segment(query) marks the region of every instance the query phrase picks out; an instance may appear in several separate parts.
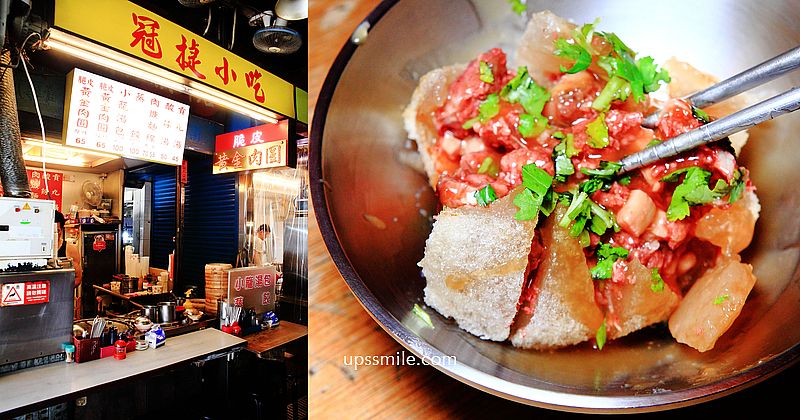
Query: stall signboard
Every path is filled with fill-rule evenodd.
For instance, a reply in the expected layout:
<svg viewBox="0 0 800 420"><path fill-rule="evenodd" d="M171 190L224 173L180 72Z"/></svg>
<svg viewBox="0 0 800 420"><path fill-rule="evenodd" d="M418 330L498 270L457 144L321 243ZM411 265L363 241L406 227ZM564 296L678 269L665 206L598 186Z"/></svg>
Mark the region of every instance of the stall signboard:
<svg viewBox="0 0 800 420"><path fill-rule="evenodd" d="M190 106L77 68L67 75L67 83L63 135L65 144L126 157L178 166L182 163Z"/></svg>
<svg viewBox="0 0 800 420"><path fill-rule="evenodd" d="M62 207L62 201L63 173L48 170L46 174L41 170L27 169L27 173L29 184L32 194L32 198L45 200L50 199L55 202L56 210L61 211ZM0 185L0 196L4 195Z"/></svg>
<svg viewBox="0 0 800 420"><path fill-rule="evenodd" d="M217 174L250 170L289 166L291 150L289 146L288 133L288 121L284 120L275 124L268 124L228 133L217 135L213 165L213 173Z"/></svg>
<svg viewBox="0 0 800 420"><path fill-rule="evenodd" d="M34 282L4 283L0 289L0 306L11 306L40 304L49 302L50 292L50 281L36 281Z"/></svg>
<svg viewBox="0 0 800 420"><path fill-rule="evenodd" d="M229 303L234 306L238 306L249 309L252 308L259 314L274 310L276 295L276 288L277 272L274 266L262 266L258 267L252 267L240 268L228 270L228 295Z"/></svg>
<svg viewBox="0 0 800 420"><path fill-rule="evenodd" d="M295 87L291 84L220 46L154 13L131 2L122 0L106 0L87 8L85 0L58 0L55 6L55 26L129 54L177 73L195 81L205 84L291 118L295 118Z"/></svg>

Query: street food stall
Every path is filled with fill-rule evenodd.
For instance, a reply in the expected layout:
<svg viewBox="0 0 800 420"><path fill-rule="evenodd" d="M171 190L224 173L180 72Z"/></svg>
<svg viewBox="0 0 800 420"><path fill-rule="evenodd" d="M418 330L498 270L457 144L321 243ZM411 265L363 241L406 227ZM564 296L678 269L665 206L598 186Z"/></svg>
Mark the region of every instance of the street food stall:
<svg viewBox="0 0 800 420"><path fill-rule="evenodd" d="M94 9L77 0L40 1L0 0L0 20L11 23L3 37L0 131L3 196L0 200L0 397L0 417L40 415L56 419L115 413L122 418L162 414L156 408L170 401L217 400L182 411L174 405L175 414L200 415L301 412L306 352L306 299L307 267L303 242L306 190L307 117L305 17L293 15L291 22L278 15L276 2L230 1L216 7L187 8L183 3L166 6L154 1L111 0ZM297 34L298 45L259 45L266 33L276 28ZM193 25L199 13L205 18L204 28ZM219 150L220 138L229 140L229 148ZM124 399L115 395L121 389L127 390ZM240 131L249 135L244 146Z"/></svg>

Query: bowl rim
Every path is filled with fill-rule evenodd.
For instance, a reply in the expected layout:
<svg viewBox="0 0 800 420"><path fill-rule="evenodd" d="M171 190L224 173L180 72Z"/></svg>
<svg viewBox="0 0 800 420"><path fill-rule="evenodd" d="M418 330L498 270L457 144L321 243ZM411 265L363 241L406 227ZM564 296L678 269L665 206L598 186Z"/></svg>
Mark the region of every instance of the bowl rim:
<svg viewBox="0 0 800 420"><path fill-rule="evenodd" d="M677 391L625 396L608 396L581 394L538 389L501 379L457 361L452 365L430 364L435 368L458 381L496 396L533 406L563 411L589 413L627 413L660 411L689 406L719 398L747 388L769 378L791 366L800 359L800 342L781 353L773 355L770 359L710 383ZM328 251L335 265L358 302L381 328L405 348L421 359L444 358L445 354L411 331L387 311L365 284L349 260L338 239L327 203L327 196L322 167L322 141L330 104L339 81L358 45L348 40L341 48L327 74L317 99L310 132L309 159L310 190L318 228ZM384 0L360 22L369 24L368 29L372 28L401 0Z"/></svg>

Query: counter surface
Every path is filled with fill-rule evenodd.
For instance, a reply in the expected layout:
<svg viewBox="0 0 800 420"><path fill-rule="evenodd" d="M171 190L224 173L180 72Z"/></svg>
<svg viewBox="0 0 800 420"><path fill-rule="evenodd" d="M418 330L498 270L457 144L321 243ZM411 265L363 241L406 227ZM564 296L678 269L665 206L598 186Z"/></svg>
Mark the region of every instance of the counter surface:
<svg viewBox="0 0 800 420"><path fill-rule="evenodd" d="M109 357L79 364L62 362L23 370L0 377L0 413L28 406L32 404L91 389L102 385L136 376L202 357L206 355L245 345L246 341L218 330L210 328L167 339L162 348L130 352L124 361Z"/></svg>
<svg viewBox="0 0 800 420"><path fill-rule="evenodd" d="M263 353L308 335L308 330L306 326L285 321L281 321L277 327L271 329L258 332L244 337L247 341L247 345L246 350L251 352L259 356Z"/></svg>

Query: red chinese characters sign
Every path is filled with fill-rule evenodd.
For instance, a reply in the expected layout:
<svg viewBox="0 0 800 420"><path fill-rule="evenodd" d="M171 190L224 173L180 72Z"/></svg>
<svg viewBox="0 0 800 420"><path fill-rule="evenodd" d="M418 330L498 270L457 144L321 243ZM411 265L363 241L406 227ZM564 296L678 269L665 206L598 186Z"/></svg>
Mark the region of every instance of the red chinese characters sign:
<svg viewBox="0 0 800 420"><path fill-rule="evenodd" d="M27 174L30 188L32 192L32 198L45 200L49 199L55 201L56 210L62 211L63 173L51 171L47 171L46 175L42 170L27 169ZM0 187L0 195L3 195L2 187Z"/></svg>
<svg viewBox="0 0 800 420"><path fill-rule="evenodd" d="M263 313L274 309L277 272L273 266L265 266L261 267L251 267L228 270L228 295L231 302L236 306L246 307L255 309L257 313Z"/></svg>
<svg viewBox="0 0 800 420"><path fill-rule="evenodd" d="M104 0L102 7L87 7L83 0L59 0L55 6L55 26L109 46L175 72L291 118L295 118L295 87L289 83L250 62L172 22L133 3L120 0Z"/></svg>
<svg viewBox="0 0 800 420"><path fill-rule="evenodd" d="M68 75L67 104L65 111L65 127L63 132L65 144L138 159L179 166L182 161L189 115L189 106L185 104L79 69L75 69Z"/></svg>
<svg viewBox="0 0 800 420"><path fill-rule="evenodd" d="M217 136L215 150L213 172L215 174L287 166L289 162L290 145L288 139L288 122L284 120L276 124L267 124Z"/></svg>

